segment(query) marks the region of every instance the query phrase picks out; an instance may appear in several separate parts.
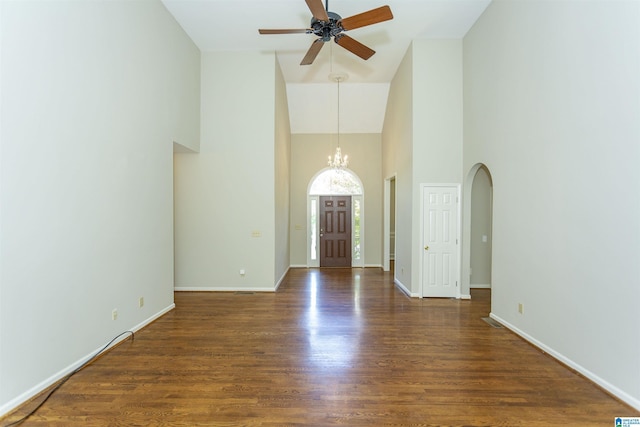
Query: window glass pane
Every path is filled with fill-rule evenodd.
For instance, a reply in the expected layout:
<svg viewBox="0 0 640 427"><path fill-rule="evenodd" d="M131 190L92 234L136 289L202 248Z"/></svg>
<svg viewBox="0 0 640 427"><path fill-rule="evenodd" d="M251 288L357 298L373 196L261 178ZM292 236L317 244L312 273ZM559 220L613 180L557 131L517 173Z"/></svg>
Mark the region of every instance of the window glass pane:
<svg viewBox="0 0 640 427"><path fill-rule="evenodd" d="M317 199L311 199L310 214L310 225L311 241L310 254L311 260L317 260L316 246L317 248L317 238L316 234L317 226L316 227L317 221Z"/></svg>
<svg viewBox="0 0 640 427"><path fill-rule="evenodd" d="M312 184L309 193L311 195L319 195L332 194L336 195L347 194L362 194L362 189L360 184L353 174L346 170L338 169L328 169L318 175Z"/></svg>

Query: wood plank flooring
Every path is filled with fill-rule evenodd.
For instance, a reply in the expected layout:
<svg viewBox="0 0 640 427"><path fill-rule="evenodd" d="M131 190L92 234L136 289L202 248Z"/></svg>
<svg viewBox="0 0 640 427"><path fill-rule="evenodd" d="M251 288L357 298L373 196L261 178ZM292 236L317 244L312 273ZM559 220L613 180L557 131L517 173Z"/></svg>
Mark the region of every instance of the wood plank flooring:
<svg viewBox="0 0 640 427"><path fill-rule="evenodd" d="M126 341L73 377L23 426L465 426L612 426L615 416L638 416L637 412L505 329L494 329L482 320L490 311L490 290L472 290L472 300L410 299L393 286L391 274L377 269L292 269L276 293L175 293L176 309L136 334L134 341ZM2 426L18 418L38 403L37 398L0 422Z"/></svg>

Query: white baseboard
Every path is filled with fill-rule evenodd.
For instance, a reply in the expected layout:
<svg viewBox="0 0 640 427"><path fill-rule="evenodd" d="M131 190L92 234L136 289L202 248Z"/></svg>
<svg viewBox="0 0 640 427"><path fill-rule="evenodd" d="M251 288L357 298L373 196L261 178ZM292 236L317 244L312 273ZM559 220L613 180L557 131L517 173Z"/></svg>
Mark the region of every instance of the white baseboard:
<svg viewBox="0 0 640 427"><path fill-rule="evenodd" d="M394 283L403 293L409 297L411 297L411 293L409 291L399 280L395 279L394 278Z"/></svg>
<svg viewBox="0 0 640 427"><path fill-rule="evenodd" d="M408 296L414 298L416 298L420 296L417 294L411 293L407 287L400 281L396 278L394 278L394 284L404 293Z"/></svg>
<svg viewBox="0 0 640 427"><path fill-rule="evenodd" d="M274 291L278 291L277 290L281 284L288 273L291 267L288 267L284 273L280 278L275 285L275 287Z"/></svg>
<svg viewBox="0 0 640 427"><path fill-rule="evenodd" d="M470 295L465 294L461 294L460 297L460 299L466 300L470 300L471 299L471 295L469 294Z"/></svg>
<svg viewBox="0 0 640 427"><path fill-rule="evenodd" d="M530 343L556 359L560 362L581 374L624 402L636 409L640 411L640 399L637 399L580 365L526 333L498 316L490 312L490 317L494 319L524 339Z"/></svg>
<svg viewBox="0 0 640 427"><path fill-rule="evenodd" d="M0 407L0 417L4 416L65 377L91 359L103 346L99 347L87 355L48 378L6 403ZM135 333L168 312L175 308L175 304L173 303L167 307L135 326L129 329ZM108 350L131 336L128 334L124 334L112 343Z"/></svg>
<svg viewBox="0 0 640 427"><path fill-rule="evenodd" d="M175 308L175 303L173 303L169 305L169 306L157 313L130 329L134 332L136 332L140 330L146 326L164 315Z"/></svg>
<svg viewBox="0 0 640 427"><path fill-rule="evenodd" d="M174 291L179 292L274 292L276 288L272 287L248 287L232 286L210 287L204 287L174 287Z"/></svg>
<svg viewBox="0 0 640 427"><path fill-rule="evenodd" d="M354 268L383 268L383 265L381 264L365 264L364 267L357 266L351 267ZM317 267L310 267L306 265L291 265L290 268L319 268Z"/></svg>
<svg viewBox="0 0 640 427"><path fill-rule="evenodd" d="M482 289L489 289L491 288L491 284L470 284L470 289L475 289L473 288Z"/></svg>

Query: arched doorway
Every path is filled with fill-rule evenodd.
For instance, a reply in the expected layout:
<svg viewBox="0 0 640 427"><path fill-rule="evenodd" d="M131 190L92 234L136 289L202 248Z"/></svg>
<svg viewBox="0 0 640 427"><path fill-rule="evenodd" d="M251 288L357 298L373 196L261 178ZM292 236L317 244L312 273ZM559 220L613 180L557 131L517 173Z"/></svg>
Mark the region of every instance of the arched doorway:
<svg viewBox="0 0 640 427"><path fill-rule="evenodd" d="M490 174L486 166L482 165L476 172L472 184L471 194L470 255L470 289L477 288L491 288L491 265L492 243L492 184Z"/></svg>
<svg viewBox="0 0 640 427"><path fill-rule="evenodd" d="M471 168L466 176L465 183L463 211L463 242L462 285L461 294L462 298L471 298L471 288L491 288L492 244L493 218L493 179L488 167L482 163L478 163Z"/></svg>
<svg viewBox="0 0 640 427"><path fill-rule="evenodd" d="M346 223L340 222L349 229L337 239L342 239L348 235L348 240L345 246L349 256L348 267L364 267L364 192L362 182L354 172L346 168L341 169L325 168L318 172L310 181L308 187L307 207L308 227L309 232L307 236L307 266L312 267L332 266L333 261L328 260L327 253L336 248L336 253L341 250L340 242L336 242L334 247L327 239L333 238L327 232L327 226L339 225L337 221L330 224L331 220L326 218L339 218L343 222L347 218ZM342 215L346 208L349 214ZM331 209L343 208L339 212Z"/></svg>

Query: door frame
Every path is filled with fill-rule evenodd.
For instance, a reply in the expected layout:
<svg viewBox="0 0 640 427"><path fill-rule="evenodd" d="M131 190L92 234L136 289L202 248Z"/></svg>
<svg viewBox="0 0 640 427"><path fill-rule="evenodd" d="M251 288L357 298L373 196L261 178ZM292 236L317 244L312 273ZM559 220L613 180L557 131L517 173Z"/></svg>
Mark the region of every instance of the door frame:
<svg viewBox="0 0 640 427"><path fill-rule="evenodd" d="M364 194L350 194L351 198L351 249L352 253L351 262L351 267L364 267L365 247L365 223ZM320 197L331 196L339 196L335 194L322 194L320 195L307 195L307 228L309 231L307 234L307 266L311 268L320 267L320 253L319 242L320 224L319 217L320 205ZM353 255L355 240L355 215L354 211L357 199L360 205L360 259L355 259ZM316 255L316 260L312 259L311 250L312 231L314 228L316 239L315 245ZM316 220L315 229L311 221L312 216L315 212ZM315 200L316 211L312 213L312 200Z"/></svg>
<svg viewBox="0 0 640 427"><path fill-rule="evenodd" d="M320 260L319 251L319 220L316 221L315 228L312 222L312 215L315 213L317 219L319 214L319 202L320 196L350 195L352 199L351 204L351 244L352 258L351 267L365 267L365 233L366 228L365 221L364 186L361 179L352 169L345 168L359 184L362 191L362 194L309 194L312 184L318 176L329 168L323 168L314 175L309 182L307 188L307 237L306 242L307 264L307 268L319 268ZM355 211L356 202L359 203L360 211L360 259L355 259L353 251L354 251L356 235L355 234L355 222L356 218ZM312 259L311 251L312 237L312 230L317 238L315 243L316 259ZM315 199L315 212L312 212L312 203Z"/></svg>
<svg viewBox="0 0 640 427"><path fill-rule="evenodd" d="M393 181L395 187L397 190L397 173L395 173L385 179L384 182L383 217L383 271L390 271L391 249L391 241L390 237L391 227L391 211L397 212L395 205L391 207L391 182ZM397 192L396 194L396 204L397 202ZM394 255L395 253L395 247L394 249ZM395 239L394 244L395 246Z"/></svg>
<svg viewBox="0 0 640 427"><path fill-rule="evenodd" d="M460 272L461 266L461 207L461 185L458 183L420 183L420 221L420 237L418 240L419 245L417 250L419 254L419 274L420 298L424 298L424 268L423 255L425 243L424 240L425 215L424 208L424 192L425 188L442 187L448 187L455 188L456 194L456 247L456 263L455 267L456 281L456 293L455 298L461 299L461 276Z"/></svg>

